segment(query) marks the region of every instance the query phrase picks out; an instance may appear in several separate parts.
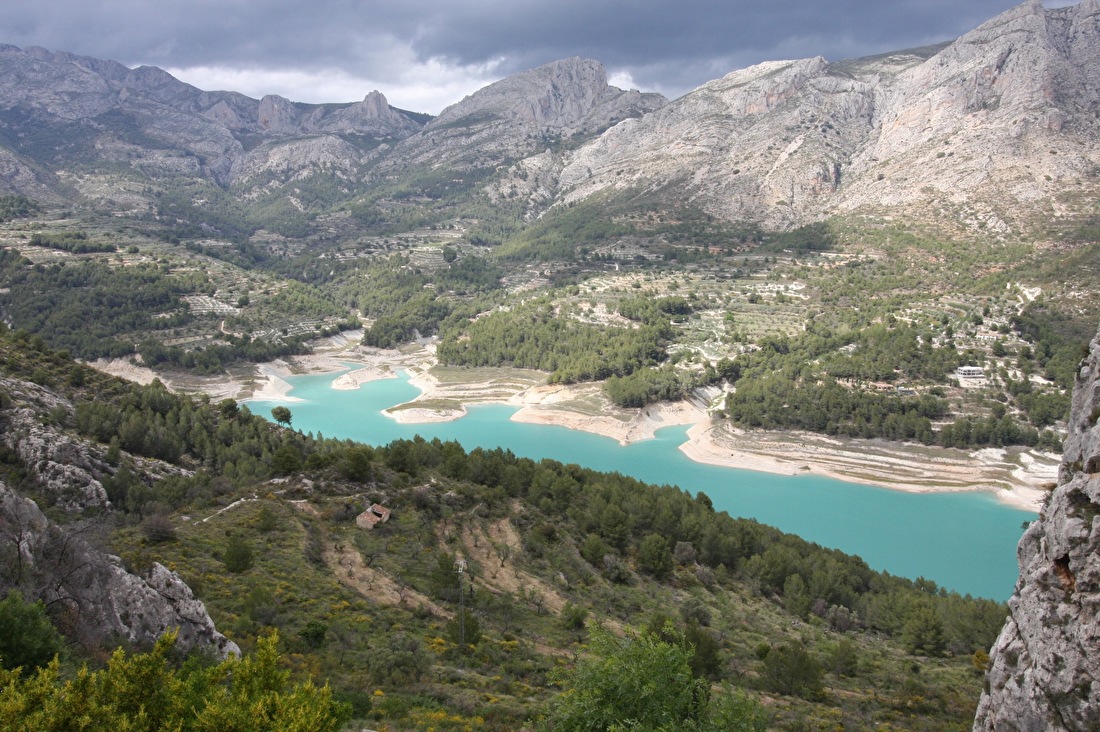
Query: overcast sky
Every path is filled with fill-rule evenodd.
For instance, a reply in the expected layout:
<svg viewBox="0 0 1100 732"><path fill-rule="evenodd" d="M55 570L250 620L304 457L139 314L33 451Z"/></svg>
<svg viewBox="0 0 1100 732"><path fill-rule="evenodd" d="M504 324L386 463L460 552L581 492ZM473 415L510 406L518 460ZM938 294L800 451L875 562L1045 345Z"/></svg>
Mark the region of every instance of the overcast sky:
<svg viewBox="0 0 1100 732"><path fill-rule="evenodd" d="M5 0L0 41L22 47L33 45L118 61L128 66L155 65L202 89L238 91L256 98L272 92L304 103L357 101L376 88L396 107L433 114L487 84L515 72L569 56L593 57L605 64L612 84L676 97L709 80L760 61L821 55L833 60L931 44L956 37L1019 3L1009 0L546 0ZM1074 4L1065 0L1047 0L1046 6Z"/></svg>

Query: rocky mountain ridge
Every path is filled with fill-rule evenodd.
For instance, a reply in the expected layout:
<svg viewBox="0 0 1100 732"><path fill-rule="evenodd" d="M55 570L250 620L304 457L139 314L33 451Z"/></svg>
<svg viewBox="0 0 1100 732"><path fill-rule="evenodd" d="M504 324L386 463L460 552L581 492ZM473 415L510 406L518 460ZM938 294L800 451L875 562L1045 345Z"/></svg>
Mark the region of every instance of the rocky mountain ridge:
<svg viewBox="0 0 1100 732"><path fill-rule="evenodd" d="M840 214L863 211L920 210L968 227L1004 232L1024 228L1038 211L1058 216L1075 193L1094 201L1100 179L1100 98L1092 71L1100 54L1100 3L1085 0L1075 6L1047 10L1034 0L1010 10L944 47L831 64L822 58L763 63L712 81L644 118L619 125L562 160L559 201L577 201L605 191L663 191L727 219L751 219L785 227Z"/></svg>
<svg viewBox="0 0 1100 732"><path fill-rule="evenodd" d="M487 86L448 108L426 125L422 132L399 143L384 167L389 172L417 164L463 169L489 167L539 151L565 138L599 133L624 120L640 117L665 105L668 101L659 94L624 91L609 85L604 67L597 61L575 57L554 62L511 76Z"/></svg>
<svg viewBox="0 0 1100 732"><path fill-rule="evenodd" d="M131 70L119 64L60 52L0 46L0 181L7 190L56 201L103 200L110 181L141 197L134 176L153 184L166 179L214 182L243 204L282 195L288 216L314 217L385 188L419 190L418 178L452 183L451 194L523 202L529 221L551 208L609 194L662 207L688 205L723 219L785 229L835 216L865 215L935 222L949 233L1041 236L1091 220L1100 192L1100 85L1091 71L1100 63L1100 2L1093 0L1050 10L1030 0L948 44L840 62L816 58L762 63L712 81L670 103L659 95L616 89L598 61L576 58L561 60L495 82L430 119L392 108L378 91L353 104L307 105L272 96L257 100L232 92L203 92L151 66ZM293 191L299 181L314 177L325 192L310 209Z"/></svg>
<svg viewBox="0 0 1100 732"><path fill-rule="evenodd" d="M1009 604L1010 615L990 654L990 666L974 726L974 730L1037 732L1041 730L1092 730L1100 726L1100 659L1096 652L1100 638L1100 424L1100 333L1081 366L1075 388L1059 483L1036 521L1028 528L1018 547L1020 578Z"/></svg>
<svg viewBox="0 0 1100 732"><path fill-rule="evenodd" d="M153 177L179 175L209 178L221 185L233 185L269 163L272 148L282 147L284 163L287 147L302 143L304 149L292 157L296 172L324 167L325 160L311 155L319 139L324 150L337 145L343 158L358 159L355 146L340 146L344 134L390 141L416 133L426 117L391 108L382 94L374 90L360 102L348 104L300 104L272 94L256 100L234 92L206 92L182 82L157 67L128 68L118 63L38 48L21 49L4 44L0 48L0 174L10 190L37 197L57 198L60 186L56 176L68 172L76 161L103 165L120 164Z"/></svg>
<svg viewBox="0 0 1100 732"><path fill-rule="evenodd" d="M186 114L193 114L219 124L232 131L243 133L292 135L349 132L397 137L414 133L421 128L423 115L415 115L391 107L378 90L368 93L361 102L340 104L309 104L293 102L277 95L269 95L257 100L235 92L204 91L180 81L158 67L143 66L132 69L115 62L34 47L24 49L0 44L0 61L7 72L0 88L6 108L18 106L43 110L61 117L73 119L94 116L113 108L156 103Z"/></svg>

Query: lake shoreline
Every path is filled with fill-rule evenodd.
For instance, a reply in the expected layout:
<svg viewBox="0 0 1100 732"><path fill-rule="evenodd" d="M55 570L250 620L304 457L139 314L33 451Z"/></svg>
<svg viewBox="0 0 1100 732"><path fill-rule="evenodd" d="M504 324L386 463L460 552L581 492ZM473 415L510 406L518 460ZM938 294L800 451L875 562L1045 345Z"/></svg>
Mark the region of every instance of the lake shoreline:
<svg viewBox="0 0 1100 732"><path fill-rule="evenodd" d="M1012 507L1037 513L1041 507L1057 477L1058 456L1032 454L1022 450L989 448L972 453L916 444L848 438L835 438L807 432L745 432L725 423L698 423L688 430L688 439L678 449L695 462L780 475L816 475L846 482L914 493L937 493L983 491Z"/></svg>
<svg viewBox="0 0 1100 732"><path fill-rule="evenodd" d="M624 445L652 438L663 427L688 425L687 439L678 449L693 461L717 466L782 475L817 475L857 484L918 493L985 491L1011 507L1037 512L1057 477L1058 456L1011 448L965 451L886 441L831 437L814 433L745 431L712 418L707 409L722 393L716 389L699 394L693 399L626 410L609 403L599 384L547 385L545 373L513 369L465 369L439 366L431 344L392 350L353 346L354 333L318 341L314 353L255 365L249 373L218 378L200 378L189 375L165 375L158 377L176 391L207 393L213 398L299 403L286 376L334 373L332 389L353 390L374 380L394 378L403 370L421 394L414 399L382 411L399 424L423 424L458 420L467 414L467 407L479 404L503 404L517 408L511 419L523 423L552 425L609 437ZM150 370L120 361L92 364L111 373L148 384Z"/></svg>

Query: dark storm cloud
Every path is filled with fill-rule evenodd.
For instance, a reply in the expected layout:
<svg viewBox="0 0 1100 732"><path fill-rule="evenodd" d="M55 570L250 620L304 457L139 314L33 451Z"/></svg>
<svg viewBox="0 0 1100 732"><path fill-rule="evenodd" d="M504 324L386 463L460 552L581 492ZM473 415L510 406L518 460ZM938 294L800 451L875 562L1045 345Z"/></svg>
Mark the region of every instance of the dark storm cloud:
<svg viewBox="0 0 1100 732"><path fill-rule="evenodd" d="M466 3L466 11L424 23L416 48L427 55L445 55L460 62L474 61L507 51L509 55L553 55L569 49L603 53L608 63L627 65L686 60L696 62L737 53L741 48L765 53L782 46L789 38L849 38L868 48L895 47L912 39L953 37L1009 7L1005 0L972 0L968 2L925 0L893 3L863 0L838 0L831 2L804 0L770 3L721 0L640 0L591 3L584 0L563 0L553 3L528 1L514 3L503 13L497 2Z"/></svg>
<svg viewBox="0 0 1100 732"><path fill-rule="evenodd" d="M927 44L955 37L1014 5L1013 0L862 0L750 2L733 0L410 0L392 2L341 0L76 0L8 0L0 42L40 46L117 60L128 65L146 63L176 69L207 67L306 73L338 70L350 77L397 85L410 82L410 66L422 68L418 83L430 83L430 76L473 69L496 78L555 59L577 55L595 58L639 87L678 94L731 70L763 60L821 55L835 59Z"/></svg>
<svg viewBox="0 0 1100 732"><path fill-rule="evenodd" d="M619 0L597 3L580 0L535 1L520 0L503 7L497 2L465 3L465 12L442 16L427 15L414 47L421 56L442 56L456 63L475 62L496 56L507 56L509 72L566 56L577 55L597 58L610 68L628 71L639 85L684 91L714 77L759 61L822 55L834 60L938 42L954 38L1013 6L1013 0L904 0L900 2L873 0L782 0L775 2L736 0Z"/></svg>

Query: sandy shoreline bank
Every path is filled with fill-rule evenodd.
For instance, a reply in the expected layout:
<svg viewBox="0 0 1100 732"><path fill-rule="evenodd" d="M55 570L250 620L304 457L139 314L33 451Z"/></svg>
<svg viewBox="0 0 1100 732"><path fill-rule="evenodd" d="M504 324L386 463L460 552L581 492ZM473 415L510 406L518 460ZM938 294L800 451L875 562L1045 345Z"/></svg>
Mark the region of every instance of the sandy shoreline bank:
<svg viewBox="0 0 1100 732"><path fill-rule="evenodd" d="M558 385L533 388L509 402L521 407L510 419L520 423L554 425L588 432L615 439L622 445L653 438L657 430L665 427L696 424L707 418L704 408L690 402L660 403L636 410L626 410L615 407L603 395L597 385ZM574 407L583 402L587 408L582 411Z"/></svg>
<svg viewBox="0 0 1100 732"><path fill-rule="evenodd" d="M659 428L677 425L691 425L681 451L692 460L725 467L786 475L819 475L843 481L912 492L989 491L1008 505L1037 512L1057 476L1058 456L1013 449L988 449L970 452L875 440L841 439L807 433L738 431L727 423L713 423L706 410L708 395L692 401L655 404L642 409L626 410L611 405L599 384L547 385L545 373L512 369L464 369L438 366L432 345L382 351L353 345L345 337L317 342L314 353L260 364L247 373L206 380L188 375L162 376L123 360L93 363L97 368L145 384L157 376L175 390L206 393L213 398L297 402L286 376L334 372L332 389L352 390L377 379L394 378L403 370L422 394L383 413L401 424L420 424L455 420L465 416L469 405L496 403L518 407L512 419L517 422L560 426L609 437L625 444L653 438Z"/></svg>
<svg viewBox="0 0 1100 732"><path fill-rule="evenodd" d="M382 379L397 378L397 374L392 371L375 367L363 367L337 376L332 383L332 389L337 390L357 390L363 384Z"/></svg>
<svg viewBox="0 0 1100 732"><path fill-rule="evenodd" d="M1028 511L1038 511L1057 478L1059 457L1009 448L980 450L972 453L957 450L876 440L839 439L810 433L772 432L747 433L732 427L727 423L714 424L708 420L692 427L680 450L692 460L713 465L784 475L818 475L848 482L917 493L975 491L987 491L1006 504Z"/></svg>
<svg viewBox="0 0 1100 732"><path fill-rule="evenodd" d="M254 388L253 392L249 400L299 402L303 400L289 395L292 389L291 385L281 377L290 375L289 370L277 365L279 361L272 364L263 364L258 369L258 373L264 380L260 382L258 388Z"/></svg>

